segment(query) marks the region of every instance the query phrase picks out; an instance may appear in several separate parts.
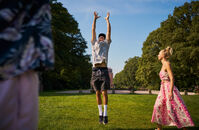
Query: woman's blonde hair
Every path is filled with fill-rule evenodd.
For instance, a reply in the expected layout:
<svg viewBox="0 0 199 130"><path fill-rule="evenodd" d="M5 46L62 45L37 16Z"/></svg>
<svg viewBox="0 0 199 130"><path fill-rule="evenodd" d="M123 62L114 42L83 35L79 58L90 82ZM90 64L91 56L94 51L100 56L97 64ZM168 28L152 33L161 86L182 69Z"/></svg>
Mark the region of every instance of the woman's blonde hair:
<svg viewBox="0 0 199 130"><path fill-rule="evenodd" d="M165 58L169 59L167 58L171 58L169 57L173 54L173 50L169 45L168 47L164 49L165 57Z"/></svg>

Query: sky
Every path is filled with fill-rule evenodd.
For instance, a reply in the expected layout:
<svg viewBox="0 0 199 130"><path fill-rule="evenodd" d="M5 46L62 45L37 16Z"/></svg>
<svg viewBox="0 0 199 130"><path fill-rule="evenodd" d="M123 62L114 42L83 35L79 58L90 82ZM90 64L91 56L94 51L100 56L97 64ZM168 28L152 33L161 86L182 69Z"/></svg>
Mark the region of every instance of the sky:
<svg viewBox="0 0 199 130"><path fill-rule="evenodd" d="M106 33L107 27L105 19L107 12L110 12L111 36L112 42L109 51L108 67L112 68L114 75L122 70L127 60L136 56L142 56L142 51L143 43L147 38L150 32L160 27L160 23L168 18L168 15L173 13L174 7L182 6L186 2L191 2L191 0L58 0L58 2L61 2L65 8L67 8L69 12L79 24L79 28L83 36L87 42L86 54L92 55L91 45L90 40L91 42L91 32L93 19L94 17L93 12L97 11L100 17L97 21L96 26L96 34L102 33Z"/></svg>

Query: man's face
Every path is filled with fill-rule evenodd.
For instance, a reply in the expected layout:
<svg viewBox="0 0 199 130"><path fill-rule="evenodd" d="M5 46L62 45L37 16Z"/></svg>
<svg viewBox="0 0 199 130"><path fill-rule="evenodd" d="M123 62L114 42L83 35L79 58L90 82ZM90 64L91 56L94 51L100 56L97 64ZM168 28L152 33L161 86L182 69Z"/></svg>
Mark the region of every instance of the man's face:
<svg viewBox="0 0 199 130"><path fill-rule="evenodd" d="M102 36L101 35L98 39L100 40L98 41L104 41L106 39Z"/></svg>

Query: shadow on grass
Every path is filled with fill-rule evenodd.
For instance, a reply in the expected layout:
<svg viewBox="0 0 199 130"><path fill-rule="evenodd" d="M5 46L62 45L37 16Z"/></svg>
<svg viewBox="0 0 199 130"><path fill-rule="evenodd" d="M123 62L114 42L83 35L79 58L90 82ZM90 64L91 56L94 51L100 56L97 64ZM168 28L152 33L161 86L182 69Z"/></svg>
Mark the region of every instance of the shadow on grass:
<svg viewBox="0 0 199 130"><path fill-rule="evenodd" d="M40 91L39 96L75 96L88 95L92 95L96 93L57 93L54 91L52 92L41 92ZM111 93L108 95L130 95L128 96L135 95L141 95L139 96L146 95L150 95L148 96L152 95L151 96L154 94L129 94L117 93L113 94Z"/></svg>
<svg viewBox="0 0 199 130"><path fill-rule="evenodd" d="M80 96L91 95L95 95L95 93L57 93L54 91L52 92L40 92L39 95L40 97L51 96ZM144 95L151 96L158 96L155 94L137 94L133 93L135 94L129 94L117 93L113 94L111 93L108 95L125 95L134 96L132 95L141 96L146 96ZM190 95L193 96L199 96L197 95Z"/></svg>
<svg viewBox="0 0 199 130"><path fill-rule="evenodd" d="M150 95L148 96L152 95L150 96L155 95L157 96L157 94L140 94L136 93L132 94L128 93L116 93L114 94L121 95L139 95L141 96L146 95Z"/></svg>
<svg viewBox="0 0 199 130"><path fill-rule="evenodd" d="M78 96L91 95L95 95L95 93L63 93L49 92L41 92L40 91L39 96ZM155 96L153 95L158 96L155 94L124 94L118 93L114 94L110 93L109 95L125 95L134 96L132 95L143 96L143 95L146 96L144 95L151 96ZM190 96L194 96L196 95L192 95Z"/></svg>
<svg viewBox="0 0 199 130"><path fill-rule="evenodd" d="M48 96L78 96L91 95L96 94L94 93L89 93L91 94L87 93L63 93L49 92L41 92L40 91L39 96L43 97Z"/></svg>
<svg viewBox="0 0 199 130"><path fill-rule="evenodd" d="M131 128L126 129L124 128L110 128L110 130L154 130L157 128L150 128L146 129L140 128L135 129ZM188 128L186 129L188 130L199 130L199 127L190 127ZM178 128L162 128L165 130L177 130ZM179 130L180 130L181 129L179 129Z"/></svg>

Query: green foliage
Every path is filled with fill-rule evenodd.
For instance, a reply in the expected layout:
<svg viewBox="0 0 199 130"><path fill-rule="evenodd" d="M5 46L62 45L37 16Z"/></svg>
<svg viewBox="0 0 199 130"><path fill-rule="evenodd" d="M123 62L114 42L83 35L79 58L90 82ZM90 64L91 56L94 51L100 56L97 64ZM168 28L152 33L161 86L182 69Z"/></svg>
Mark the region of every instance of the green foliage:
<svg viewBox="0 0 199 130"><path fill-rule="evenodd" d="M85 54L85 50L87 47L85 39L83 38L79 29L78 28L78 24L70 13L69 13L67 9L63 7L61 3L56 1L52 1L51 3L52 21L52 31L54 44L55 54L55 66L53 71L44 72L41 76L42 82L44 86L44 90L61 89L77 89L88 88L89 86L90 77L91 69L90 56Z"/></svg>
<svg viewBox="0 0 199 130"><path fill-rule="evenodd" d="M136 57L128 59L128 61L126 61L125 65L124 70L119 73L116 74L114 79L114 83L117 89L118 88L132 88L139 85L140 84L136 81L135 76L136 78L136 72L138 67L138 63L139 57Z"/></svg>
<svg viewBox="0 0 199 130"><path fill-rule="evenodd" d="M137 82L141 83L141 87L149 88L158 89L160 81L158 75L161 68L161 63L158 61L157 56L160 50L166 48L167 46L171 46L173 48L174 52L170 60L175 79L175 85L180 89L184 89L193 90L195 86L199 85L199 1L193 1L190 3L186 2L183 6L175 8L173 14L168 16L168 19L162 22L160 28L157 29L150 33L146 40L143 44L142 53L143 51L142 57L139 59L137 72L136 73L136 78ZM116 75L116 76L115 80L119 77ZM118 81L114 81L119 85Z"/></svg>

